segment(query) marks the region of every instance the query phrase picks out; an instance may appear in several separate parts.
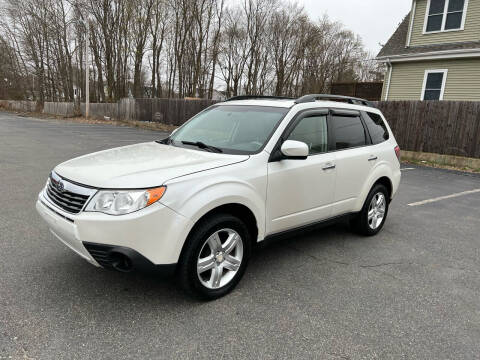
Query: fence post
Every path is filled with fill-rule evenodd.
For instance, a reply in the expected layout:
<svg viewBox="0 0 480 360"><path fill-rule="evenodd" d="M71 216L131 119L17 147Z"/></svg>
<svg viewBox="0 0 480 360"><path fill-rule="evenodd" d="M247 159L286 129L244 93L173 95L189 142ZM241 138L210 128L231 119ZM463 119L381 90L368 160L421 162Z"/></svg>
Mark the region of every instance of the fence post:
<svg viewBox="0 0 480 360"><path fill-rule="evenodd" d="M476 129L474 133L473 142L473 148L471 154L471 156L476 158L480 158L480 103L478 103L476 107L477 107L476 115ZM478 149L478 154L477 152Z"/></svg>

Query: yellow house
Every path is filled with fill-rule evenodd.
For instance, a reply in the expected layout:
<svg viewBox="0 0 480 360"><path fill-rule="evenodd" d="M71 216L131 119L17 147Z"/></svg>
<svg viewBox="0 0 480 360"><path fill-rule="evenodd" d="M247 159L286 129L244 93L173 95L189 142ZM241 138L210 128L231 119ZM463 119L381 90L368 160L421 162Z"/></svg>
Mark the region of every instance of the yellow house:
<svg viewBox="0 0 480 360"><path fill-rule="evenodd" d="M407 16L377 56L377 60L387 64L387 70L382 95L382 100L435 100L480 101L480 0L413 0L411 12Z"/></svg>

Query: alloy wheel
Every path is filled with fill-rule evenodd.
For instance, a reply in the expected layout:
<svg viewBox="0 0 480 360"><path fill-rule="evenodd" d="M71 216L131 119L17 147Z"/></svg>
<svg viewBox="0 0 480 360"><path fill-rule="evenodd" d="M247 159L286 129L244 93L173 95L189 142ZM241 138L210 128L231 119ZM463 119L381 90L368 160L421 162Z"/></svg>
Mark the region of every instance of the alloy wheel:
<svg viewBox="0 0 480 360"><path fill-rule="evenodd" d="M385 217L386 207L386 199L384 194L378 191L373 197L370 203L368 211L368 222L369 226L373 231L380 227Z"/></svg>
<svg viewBox="0 0 480 360"><path fill-rule="evenodd" d="M197 271L198 277L202 285L209 289L217 289L226 285L232 280L242 264L243 254L243 241L240 235L234 230L225 228L217 231L208 237L201 249L197 261Z"/></svg>

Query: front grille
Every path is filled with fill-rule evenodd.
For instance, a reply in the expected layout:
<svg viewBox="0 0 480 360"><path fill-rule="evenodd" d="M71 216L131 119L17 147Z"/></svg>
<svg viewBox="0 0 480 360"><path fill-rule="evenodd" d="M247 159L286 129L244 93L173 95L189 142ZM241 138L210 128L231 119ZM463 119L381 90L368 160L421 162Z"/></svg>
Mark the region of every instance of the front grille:
<svg viewBox="0 0 480 360"><path fill-rule="evenodd" d="M46 193L50 201L64 210L70 213L75 214L80 212L83 208L89 196L76 193L66 190L60 191L58 188L58 181L57 181L51 177L48 185L46 189Z"/></svg>
<svg viewBox="0 0 480 360"><path fill-rule="evenodd" d="M51 211L62 218L72 223L74 223L74 220L66 216L65 216L52 208L51 204L49 205L45 202L41 200L41 203Z"/></svg>

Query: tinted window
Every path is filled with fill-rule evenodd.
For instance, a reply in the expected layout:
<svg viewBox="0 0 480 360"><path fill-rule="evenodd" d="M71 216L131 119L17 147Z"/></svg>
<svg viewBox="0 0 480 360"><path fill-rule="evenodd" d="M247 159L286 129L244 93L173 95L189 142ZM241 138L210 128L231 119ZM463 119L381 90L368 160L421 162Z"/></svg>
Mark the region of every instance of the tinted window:
<svg viewBox="0 0 480 360"><path fill-rule="evenodd" d="M310 155L327 152L328 148L327 115L322 115L320 116L315 116L307 117L301 120L289 136L288 139L304 142L309 146L310 152L309 150Z"/></svg>
<svg viewBox="0 0 480 360"><path fill-rule="evenodd" d="M335 137L336 149L338 150L362 146L366 144L365 133L363 125L359 117L350 117L334 115L332 119Z"/></svg>
<svg viewBox="0 0 480 360"><path fill-rule="evenodd" d="M389 136L387 128L381 116L377 114L373 113L366 113L365 119L364 119L371 137L373 144L377 144L385 141L389 139Z"/></svg>

